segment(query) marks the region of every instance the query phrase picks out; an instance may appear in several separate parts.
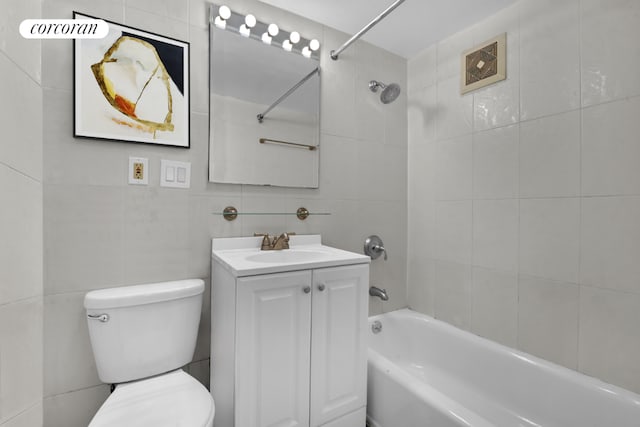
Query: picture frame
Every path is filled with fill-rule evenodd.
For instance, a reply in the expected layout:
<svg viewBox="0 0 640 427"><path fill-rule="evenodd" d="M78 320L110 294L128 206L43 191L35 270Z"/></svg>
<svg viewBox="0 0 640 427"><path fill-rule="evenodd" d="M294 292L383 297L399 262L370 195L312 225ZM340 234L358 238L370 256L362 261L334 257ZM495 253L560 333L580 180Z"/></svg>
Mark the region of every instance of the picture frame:
<svg viewBox="0 0 640 427"><path fill-rule="evenodd" d="M141 143L190 148L190 44L186 42L105 20L109 26L109 33L104 39L74 39L74 137ZM74 10L73 19L99 19Z"/></svg>
<svg viewBox="0 0 640 427"><path fill-rule="evenodd" d="M461 95L500 81L506 79L506 32L497 36L463 52L461 56Z"/></svg>

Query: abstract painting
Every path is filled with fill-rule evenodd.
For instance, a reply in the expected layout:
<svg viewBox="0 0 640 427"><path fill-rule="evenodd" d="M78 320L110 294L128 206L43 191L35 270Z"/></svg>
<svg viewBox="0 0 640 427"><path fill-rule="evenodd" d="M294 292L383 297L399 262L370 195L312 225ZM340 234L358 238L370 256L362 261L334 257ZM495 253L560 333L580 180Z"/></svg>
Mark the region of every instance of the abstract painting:
<svg viewBox="0 0 640 427"><path fill-rule="evenodd" d="M190 147L189 114L190 109L189 88L189 43L107 21L110 33L103 39L74 39L74 136L184 147ZM87 19L92 17L74 11L74 19Z"/></svg>

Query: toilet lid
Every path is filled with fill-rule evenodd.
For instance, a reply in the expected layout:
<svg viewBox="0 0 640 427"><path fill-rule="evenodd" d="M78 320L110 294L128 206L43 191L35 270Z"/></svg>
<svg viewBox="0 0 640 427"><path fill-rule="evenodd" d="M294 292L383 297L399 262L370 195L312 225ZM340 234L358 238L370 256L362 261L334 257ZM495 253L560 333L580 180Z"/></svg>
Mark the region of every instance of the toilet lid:
<svg viewBox="0 0 640 427"><path fill-rule="evenodd" d="M148 427L155 426L178 427L211 427L215 410L213 399L205 387L195 379L180 369L166 374L151 378L118 385L115 390L104 403L92 420L88 427Z"/></svg>

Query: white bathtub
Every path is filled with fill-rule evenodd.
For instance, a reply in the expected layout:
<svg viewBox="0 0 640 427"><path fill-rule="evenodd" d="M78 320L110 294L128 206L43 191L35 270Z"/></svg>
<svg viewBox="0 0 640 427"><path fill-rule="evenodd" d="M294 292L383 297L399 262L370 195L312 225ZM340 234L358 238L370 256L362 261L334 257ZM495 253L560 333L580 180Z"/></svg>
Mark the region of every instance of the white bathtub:
<svg viewBox="0 0 640 427"><path fill-rule="evenodd" d="M602 382L519 351L486 340L442 322L407 309L368 318L371 326L376 320L382 324L382 331L376 335L369 329L367 422L372 427L429 427L469 426L473 427L504 426L613 427L640 426L640 395Z"/></svg>

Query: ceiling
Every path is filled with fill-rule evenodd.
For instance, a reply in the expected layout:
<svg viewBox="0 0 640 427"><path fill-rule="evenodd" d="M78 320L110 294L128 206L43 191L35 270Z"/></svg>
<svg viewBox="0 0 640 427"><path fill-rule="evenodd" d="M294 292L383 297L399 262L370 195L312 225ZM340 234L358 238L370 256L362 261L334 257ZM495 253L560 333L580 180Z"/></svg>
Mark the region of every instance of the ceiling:
<svg viewBox="0 0 640 427"><path fill-rule="evenodd" d="M499 10L515 2L517 0L407 0L394 11L365 34L362 38L371 43L408 59L413 57L425 48L440 40L493 14ZM392 4L393 0L259 0L265 3L278 7L350 34L355 34ZM340 46L328 46L329 49L336 49Z"/></svg>

